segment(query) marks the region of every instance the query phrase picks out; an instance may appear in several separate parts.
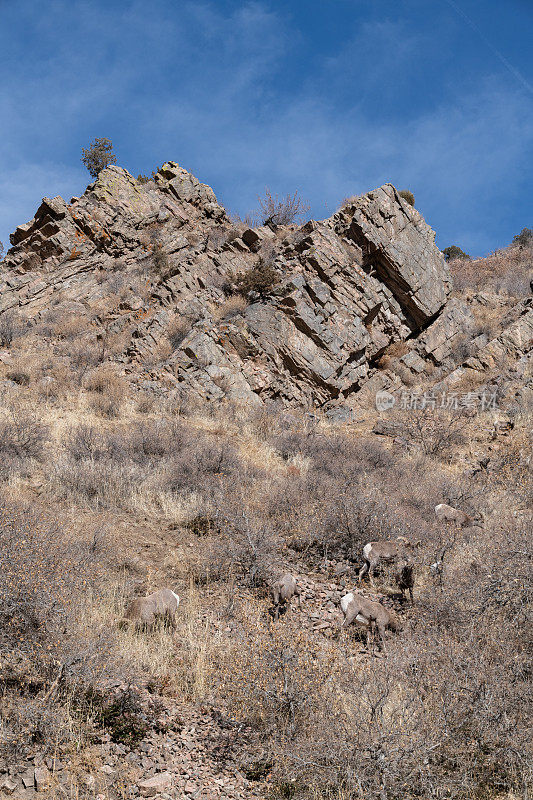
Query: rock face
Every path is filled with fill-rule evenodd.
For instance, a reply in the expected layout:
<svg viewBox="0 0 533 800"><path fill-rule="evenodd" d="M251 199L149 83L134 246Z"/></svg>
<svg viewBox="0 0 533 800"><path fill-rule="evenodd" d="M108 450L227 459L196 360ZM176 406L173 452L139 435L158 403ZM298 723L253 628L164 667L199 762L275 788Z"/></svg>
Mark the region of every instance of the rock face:
<svg viewBox="0 0 533 800"><path fill-rule="evenodd" d="M233 225L211 189L174 162L167 162L147 184L138 183L126 170L113 166L105 169L80 199L44 198L33 220L16 228L0 273L0 311L16 307L30 321L40 320L52 306L86 318L90 323L124 335L124 349L113 356L123 371L148 383L209 399L230 398L258 404L267 400L326 407L351 404L362 387L376 374L378 360L390 344L420 338L419 359L443 347L455 318L431 334L422 331L442 319L450 289L448 269L425 220L388 184L350 202L327 220L298 226L247 228ZM228 297L236 275L267 263L278 278L269 291L250 292L241 304ZM179 337L168 333L179 326Z"/></svg>

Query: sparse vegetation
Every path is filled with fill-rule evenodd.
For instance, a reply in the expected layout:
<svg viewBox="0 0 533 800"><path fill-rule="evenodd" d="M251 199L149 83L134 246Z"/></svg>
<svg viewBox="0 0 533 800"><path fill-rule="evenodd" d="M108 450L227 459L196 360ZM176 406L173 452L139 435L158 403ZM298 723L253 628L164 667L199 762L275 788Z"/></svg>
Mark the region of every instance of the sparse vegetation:
<svg viewBox="0 0 533 800"><path fill-rule="evenodd" d="M530 685L528 608L531 601L532 426L527 381L530 245L527 238L484 259L450 258L455 310L467 309L468 325L458 329L451 314L418 332L403 324L393 288L379 296L379 274L365 275L355 243L338 239L339 258L327 259L338 227L352 226L341 212L331 224L306 226L305 231L261 230L239 242L243 227L203 213L200 199L161 223L152 187L133 191L142 208L138 249L103 246L98 275L64 262L66 277L41 294L49 265L35 278L22 272L18 311L0 314L0 788L19 796L8 779L45 761L55 783L51 797L140 797L139 778L171 770L175 782L157 796L193 796L209 762L214 765L213 793L230 798L236 777L247 775L240 797L305 800L512 800L525 797L532 776L527 729ZM355 588L398 618L381 650L354 624L341 631L340 598ZM164 587L181 596L168 625L155 609L150 624L120 624L142 597ZM405 582L396 583L390 553L412 556ZM375 411L375 387L390 389L397 401L387 412ZM441 502L455 506L461 528L434 513ZM294 575L285 604L271 589L286 574ZM98 208L90 207L91 236L105 227ZM358 575L370 542L371 577ZM495 407L479 410L479 392L494 396ZM275 319L264 347L261 314ZM171 279L166 252L177 266Z"/></svg>
<svg viewBox="0 0 533 800"><path fill-rule="evenodd" d="M450 261L455 259L459 259L470 260L470 256L463 251L460 247L456 245L451 246L447 247L442 251L446 261Z"/></svg>
<svg viewBox="0 0 533 800"><path fill-rule="evenodd" d="M513 237L513 244L518 245L521 247L533 247L533 229L524 227L521 232Z"/></svg>
<svg viewBox="0 0 533 800"><path fill-rule="evenodd" d="M530 291L530 281L532 277L531 267L533 250L533 246L512 246L496 252L484 258L474 259L459 257L450 261L450 268L455 286L458 291L468 290L473 291L477 290L497 292L502 292L515 297L526 296Z"/></svg>
<svg viewBox="0 0 533 800"><path fill-rule="evenodd" d="M14 311L8 310L0 314L0 346L9 348L13 341L21 332L21 325L19 319Z"/></svg>
<svg viewBox="0 0 533 800"><path fill-rule="evenodd" d="M275 269L269 262L260 258L257 264L246 271L238 274L234 276L230 274L227 286L230 293L239 293L245 298L252 293L256 293L261 297L265 297L279 283L280 279L279 273Z"/></svg>
<svg viewBox="0 0 533 800"><path fill-rule="evenodd" d="M302 200L297 191L292 195L288 194L284 198L274 194L267 188L263 197L258 198L261 220L261 224L288 225L292 224L299 220L309 209L309 205Z"/></svg>
<svg viewBox="0 0 533 800"><path fill-rule="evenodd" d="M138 183L142 184L146 184L152 180L154 180L155 177L157 173L153 170L150 176L142 174L139 174L136 179Z"/></svg>
<svg viewBox="0 0 533 800"><path fill-rule="evenodd" d="M398 192L399 196L405 200L412 206L414 207L415 203L415 197L414 195L411 191L407 190L402 190Z"/></svg>
<svg viewBox="0 0 533 800"><path fill-rule="evenodd" d="M109 166L116 163L116 157L112 150L112 141L104 137L95 139L88 148L82 148L83 156L81 160L88 170L92 177L97 178L100 172Z"/></svg>

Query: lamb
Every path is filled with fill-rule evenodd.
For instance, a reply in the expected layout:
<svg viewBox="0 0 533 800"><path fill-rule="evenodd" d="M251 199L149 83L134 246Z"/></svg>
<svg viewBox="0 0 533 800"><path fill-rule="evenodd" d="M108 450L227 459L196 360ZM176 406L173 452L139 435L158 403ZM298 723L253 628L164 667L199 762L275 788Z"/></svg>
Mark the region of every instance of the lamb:
<svg viewBox="0 0 533 800"><path fill-rule="evenodd" d="M368 648L371 634L374 633L376 626L378 631L383 651L386 655L385 636L386 627L396 632L400 628L399 623L393 612L389 610L379 603L371 601L360 595L351 593L343 598L340 605L344 612L344 620L341 627L344 630L354 621L361 625L365 626L367 630L367 648ZM345 604L346 610L344 610L342 601L346 601L351 594L351 600Z"/></svg>
<svg viewBox="0 0 533 800"><path fill-rule="evenodd" d="M274 619L278 621L280 612L283 613L290 604L292 597L297 595L298 601L298 608L301 608L301 593L294 576L290 574L286 574L274 582L270 588L270 592L274 607Z"/></svg>
<svg viewBox="0 0 533 800"><path fill-rule="evenodd" d="M459 528L473 525L474 521L468 514L445 503L441 503L435 506L435 513L436 517L439 522L452 522Z"/></svg>
<svg viewBox="0 0 533 800"><path fill-rule="evenodd" d="M170 625L174 630L176 627L176 614L180 601L179 595L169 589L165 588L156 591L144 597L140 597L135 599L129 604L121 621L121 627L125 627L129 624L133 624L136 628L152 629L157 621L161 620L165 623Z"/></svg>
<svg viewBox="0 0 533 800"><path fill-rule="evenodd" d="M413 544L404 537L400 536L394 541L380 541L367 543L363 549L363 553L364 563L358 574L358 582L368 573L372 584L376 568L380 562L386 562L391 563L396 561L401 558L406 558L406 550L419 546L420 542Z"/></svg>
<svg viewBox="0 0 533 800"><path fill-rule="evenodd" d="M414 606L413 592L414 582L414 564L406 559L401 565L395 575L395 579L403 598L406 597L404 593L408 590L411 602Z"/></svg>

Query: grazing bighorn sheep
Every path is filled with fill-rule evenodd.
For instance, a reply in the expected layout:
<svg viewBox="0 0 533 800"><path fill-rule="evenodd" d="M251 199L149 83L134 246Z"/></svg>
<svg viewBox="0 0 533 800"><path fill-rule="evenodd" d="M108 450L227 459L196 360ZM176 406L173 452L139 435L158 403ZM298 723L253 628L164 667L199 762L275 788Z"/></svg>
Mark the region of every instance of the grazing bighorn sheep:
<svg viewBox="0 0 533 800"><path fill-rule="evenodd" d="M439 522L452 522L459 528L468 526L473 524L474 520L468 514L445 503L441 503L435 506L435 513L436 517Z"/></svg>
<svg viewBox="0 0 533 800"><path fill-rule="evenodd" d="M405 597L405 592L408 590L411 602L414 606L413 592L414 582L414 564L406 559L400 566L398 570L395 574L395 579L403 598Z"/></svg>
<svg viewBox="0 0 533 800"><path fill-rule="evenodd" d="M344 613L344 619L341 628L345 629L354 621L361 625L365 626L367 630L367 647L368 649L371 633L372 635L377 627L384 655L386 653L385 638L385 631L387 627L396 632L400 627L399 622L393 612L389 610L379 603L371 601L360 595L351 593L341 599L341 607ZM351 595L351 600L343 605L343 601L346 601Z"/></svg>
<svg viewBox="0 0 533 800"><path fill-rule="evenodd" d="M121 621L121 627L125 627L129 624L144 628L153 628L157 620L161 620L170 625L174 630L176 627L176 614L180 600L179 596L170 589L160 589L144 597L140 597L135 599L129 604Z"/></svg>
<svg viewBox="0 0 533 800"><path fill-rule="evenodd" d="M290 601L294 595L298 597L298 607L301 608L301 593L294 576L290 574L286 574L271 585L270 592L274 606L274 619L279 620L280 609L283 609L282 613L288 607L290 607Z"/></svg>
<svg viewBox="0 0 533 800"><path fill-rule="evenodd" d="M406 551L412 548L420 545L420 542L413 544L404 537L400 536L394 541L380 541L367 543L364 547L363 552L364 563L358 574L358 582L368 573L372 584L376 568L380 562L394 562L401 558L406 558Z"/></svg>

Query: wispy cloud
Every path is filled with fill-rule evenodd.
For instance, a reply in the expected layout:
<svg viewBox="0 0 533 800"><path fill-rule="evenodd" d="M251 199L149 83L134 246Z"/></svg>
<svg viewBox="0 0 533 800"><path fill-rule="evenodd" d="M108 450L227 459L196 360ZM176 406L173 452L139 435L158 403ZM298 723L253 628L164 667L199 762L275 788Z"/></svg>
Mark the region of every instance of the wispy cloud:
<svg viewBox="0 0 533 800"><path fill-rule="evenodd" d="M21 50L5 39L5 63L11 78L0 83L0 117L7 121L0 158L0 239L33 214L42 194L78 194L89 178L79 162L81 147L96 135L112 137L120 161L135 174L173 157L212 186L229 208L244 213L256 204L256 196L267 186L280 193L298 189L311 203L316 218L330 214L344 197L390 181L415 192L417 205L437 229L442 247L454 240L476 253L502 244L502 232L528 223L511 219L526 188L528 155L533 143L533 104L520 85L508 86L499 74L470 74L460 83L439 78L445 62L434 63L431 79L426 81L420 64L429 64L434 41L400 17L366 20L346 31L345 37L309 60L310 43L285 7L276 3L182 2L156 0L149 6L139 0L127 3L53 1L41 15L30 14L35 4L23 0L18 25L40 56L37 66L19 61ZM308 58L302 70L300 60L305 52Z"/></svg>

